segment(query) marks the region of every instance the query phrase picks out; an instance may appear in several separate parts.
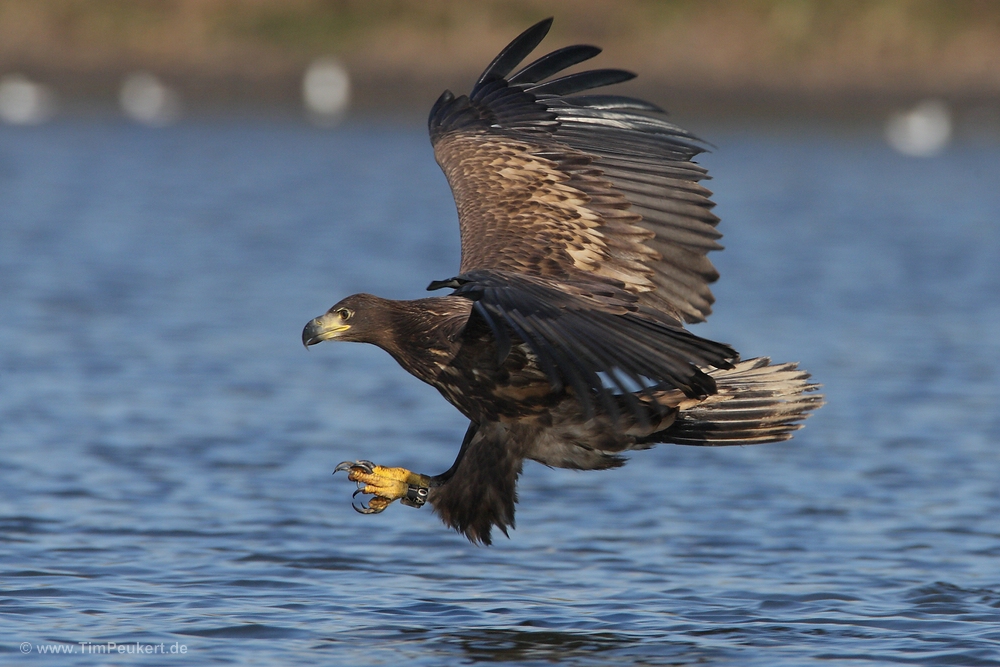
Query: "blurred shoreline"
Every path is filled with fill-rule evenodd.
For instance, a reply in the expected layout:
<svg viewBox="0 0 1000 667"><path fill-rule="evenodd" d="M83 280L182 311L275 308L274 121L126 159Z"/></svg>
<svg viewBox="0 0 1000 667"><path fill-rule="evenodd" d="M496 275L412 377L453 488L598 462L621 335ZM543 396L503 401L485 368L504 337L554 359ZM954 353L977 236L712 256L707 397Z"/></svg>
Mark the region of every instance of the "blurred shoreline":
<svg viewBox="0 0 1000 667"><path fill-rule="evenodd" d="M864 115L932 96L970 109L1000 109L1000 3L978 0L862 0L820 3L808 0L676 1L537 0L469 2L454 0L156 0L0 0L0 74L21 73L54 88L63 110L83 110L114 105L123 77L136 70L153 72L179 91L188 109L265 108L300 105L303 69L316 57L331 56L341 59L352 77L352 112L423 113L444 87L466 92L477 74L504 44L532 22L551 15L557 19L543 50L583 41L598 44L606 50L592 65L632 69L641 77L620 88L677 109L711 115L751 114Z"/></svg>

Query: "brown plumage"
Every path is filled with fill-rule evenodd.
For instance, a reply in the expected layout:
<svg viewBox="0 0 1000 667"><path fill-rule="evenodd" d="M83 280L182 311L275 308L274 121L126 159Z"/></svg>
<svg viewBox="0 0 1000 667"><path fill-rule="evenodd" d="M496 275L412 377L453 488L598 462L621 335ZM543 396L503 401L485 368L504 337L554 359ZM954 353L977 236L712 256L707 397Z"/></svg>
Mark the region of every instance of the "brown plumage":
<svg viewBox="0 0 1000 667"><path fill-rule="evenodd" d="M714 299L708 285L718 277L706 253L719 248L710 192L698 183L708 175L691 160L701 151L697 138L669 123L655 105L626 97L578 93L633 77L622 70L593 70L552 79L562 70L600 53L595 47L573 46L555 51L510 75L547 33L551 19L529 28L497 56L466 97L445 92L431 110L429 128L435 155L453 190L459 214L462 254L458 276L432 283L429 289L452 288L450 296L399 302L362 294L348 297L308 324L302 336L306 345L332 339L373 343L386 350L410 373L435 387L471 421L457 459L449 471L430 478L399 469L377 469L366 462L342 464L373 498L371 513L419 487L445 522L475 541L489 544L494 525L506 533L514 523L515 485L525 457L556 467L599 470L624 464L621 453L663 442L700 445L753 444L786 440L822 399L795 364L771 365L765 357L742 362L733 348L689 334L682 323L704 320ZM379 485L388 475L403 480L391 492Z"/></svg>

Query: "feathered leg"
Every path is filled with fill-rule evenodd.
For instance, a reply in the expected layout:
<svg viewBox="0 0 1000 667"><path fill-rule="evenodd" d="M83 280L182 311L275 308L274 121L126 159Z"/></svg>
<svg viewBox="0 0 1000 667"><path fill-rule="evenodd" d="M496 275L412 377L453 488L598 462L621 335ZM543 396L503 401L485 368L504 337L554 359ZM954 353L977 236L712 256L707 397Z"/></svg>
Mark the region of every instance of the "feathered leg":
<svg viewBox="0 0 1000 667"><path fill-rule="evenodd" d="M450 471L434 479L427 499L445 523L465 535L471 541L488 545L492 542L491 528L496 525L506 536L508 528L514 527L515 504L517 500L516 483L522 468L523 448L515 430L496 422L471 425L462 449Z"/></svg>

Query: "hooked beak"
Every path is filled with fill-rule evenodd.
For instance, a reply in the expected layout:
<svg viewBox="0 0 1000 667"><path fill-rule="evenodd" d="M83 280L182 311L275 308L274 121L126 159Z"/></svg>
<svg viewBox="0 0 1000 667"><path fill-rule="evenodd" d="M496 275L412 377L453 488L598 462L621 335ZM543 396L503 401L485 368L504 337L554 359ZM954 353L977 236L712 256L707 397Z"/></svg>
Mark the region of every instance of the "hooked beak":
<svg viewBox="0 0 1000 667"><path fill-rule="evenodd" d="M351 328L350 325L343 323L337 314L327 313L310 321L304 328L302 336L303 344L307 347L328 340L336 338L345 331Z"/></svg>

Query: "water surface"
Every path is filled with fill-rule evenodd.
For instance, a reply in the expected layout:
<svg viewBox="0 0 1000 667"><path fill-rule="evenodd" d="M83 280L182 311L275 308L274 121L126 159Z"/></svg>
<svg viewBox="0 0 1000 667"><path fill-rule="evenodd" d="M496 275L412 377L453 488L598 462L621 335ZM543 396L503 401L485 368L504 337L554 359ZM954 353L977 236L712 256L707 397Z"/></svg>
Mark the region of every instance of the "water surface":
<svg viewBox="0 0 1000 667"><path fill-rule="evenodd" d="M454 206L421 127L370 122L322 132L292 120L215 120L154 131L109 121L69 121L34 129L0 128L0 617L0 650L23 663L94 664L86 643L184 646L188 652L114 658L147 665L182 663L428 665L467 663L606 665L1000 664L1000 150L968 140L933 160L910 160L890 152L874 133L838 129L696 128L719 147L702 161L712 169L727 250L713 257L722 274L715 314L697 333L732 343L745 355L800 361L823 383L828 403L789 444L712 450L661 445L617 471L577 473L528 464L521 480L517 530L491 548L476 547L444 528L430 511L395 506L378 517L359 516L349 508L351 484L330 474L338 461L362 457L434 474L449 467L466 427L458 412L373 347L330 344L303 351L301 326L348 293L367 291L395 298L418 298L428 281L454 275L459 258ZM73 655L39 656L42 645L73 648Z"/></svg>

